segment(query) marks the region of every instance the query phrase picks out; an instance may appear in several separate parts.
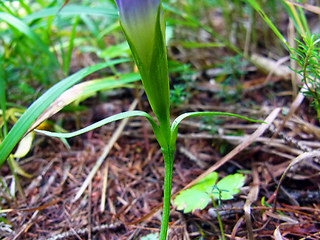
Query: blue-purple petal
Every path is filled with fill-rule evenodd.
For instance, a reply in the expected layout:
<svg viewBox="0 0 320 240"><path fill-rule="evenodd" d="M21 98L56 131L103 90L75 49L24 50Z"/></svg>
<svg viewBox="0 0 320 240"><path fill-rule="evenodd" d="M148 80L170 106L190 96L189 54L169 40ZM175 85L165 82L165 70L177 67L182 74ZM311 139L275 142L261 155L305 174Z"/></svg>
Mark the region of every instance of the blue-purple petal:
<svg viewBox="0 0 320 240"><path fill-rule="evenodd" d="M145 60L149 58L153 47L155 26L157 18L157 14L160 3L160 0L115 0L119 11L121 24L127 36L135 47L141 59Z"/></svg>

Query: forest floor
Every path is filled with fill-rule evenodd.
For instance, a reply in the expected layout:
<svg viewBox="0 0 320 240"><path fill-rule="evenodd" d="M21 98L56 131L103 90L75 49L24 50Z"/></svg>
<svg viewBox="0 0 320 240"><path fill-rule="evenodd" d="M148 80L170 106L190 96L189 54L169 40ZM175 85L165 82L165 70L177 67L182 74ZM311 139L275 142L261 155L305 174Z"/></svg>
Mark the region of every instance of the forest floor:
<svg viewBox="0 0 320 240"><path fill-rule="evenodd" d="M227 117L205 118L193 118L183 121L180 126L175 156L173 173L172 194L177 193L198 177L203 176L210 171L217 171L220 178L241 171L246 176L245 185L232 200L222 201L219 209L227 239L311 239L320 239L320 199L318 150L320 133L314 112L306 99L298 103L296 111L287 118L292 102L292 97L289 92L291 82L281 77L268 77L254 70L250 74L244 75L237 88L230 87L225 91L236 92L228 99L216 98L220 86L210 84L208 71L194 76L194 83L189 90L190 95L187 102L172 109L172 118L189 111L217 111L230 112L266 122L267 123L251 123L241 119ZM164 164L160 149L146 120L134 117L127 122L110 124L83 135L68 140L71 147L70 151L59 139L37 135L35 144L31 152L20 164L27 173L32 174L32 178L19 178L25 196L18 195L16 201L8 201L5 207L13 210L5 215L12 227L3 226L0 230L3 239L62 239L112 239L116 240L135 239L159 231L161 220L161 206L163 190ZM60 113L53 117L54 121L63 120L63 127L69 131L75 130L74 125L83 127L109 116L130 109L150 109L144 94L139 101L135 101L133 90L127 89L108 97L108 103L102 103L90 98L86 103L88 109L78 114ZM207 208L186 214L171 207L168 239L219 239L220 233L214 210L210 204ZM107 148L111 149L98 165L98 159ZM0 170L3 175L11 173L7 165ZM117 141L113 144L109 144L112 138ZM85 182L95 168L94 174ZM286 172L281 182L280 177ZM294 166L287 167L295 161Z"/></svg>

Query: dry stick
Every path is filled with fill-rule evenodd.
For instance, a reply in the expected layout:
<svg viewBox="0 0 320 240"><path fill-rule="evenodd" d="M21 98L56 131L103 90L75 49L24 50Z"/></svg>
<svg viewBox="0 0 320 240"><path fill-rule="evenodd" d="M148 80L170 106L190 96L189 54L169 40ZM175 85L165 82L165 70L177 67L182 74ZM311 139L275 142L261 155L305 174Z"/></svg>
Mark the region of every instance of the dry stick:
<svg viewBox="0 0 320 240"><path fill-rule="evenodd" d="M101 155L98 159L95 165L92 169L84 182L74 198L72 202L76 202L81 196L98 170L109 153L113 146L120 136L129 119L128 118L121 120L120 124L112 136L108 143L104 149L102 154ZM136 107L138 103L139 102L136 98L130 106L128 111L133 111Z"/></svg>
<svg viewBox="0 0 320 240"><path fill-rule="evenodd" d="M34 224L33 220L35 219L39 212L39 210L36 210L31 217L28 222L23 225L22 227L15 235L12 239L12 240L16 240L20 238L20 236L24 233Z"/></svg>
<svg viewBox="0 0 320 240"><path fill-rule="evenodd" d="M262 123L254 133L249 136L240 144L224 157L219 161L207 170L194 180L188 184L183 188L183 190L188 188L192 186L197 182L206 176L220 167L246 148L268 129L271 124L275 119L279 113L281 109L276 107L264 121L266 123ZM180 192L173 194L173 197L177 195Z"/></svg>
<svg viewBox="0 0 320 240"><path fill-rule="evenodd" d="M226 236L230 237L230 240L235 240L236 238L236 234L239 228L243 222L244 220L244 216L242 216L237 222L233 228L233 229L230 236L226 235Z"/></svg>
<svg viewBox="0 0 320 240"><path fill-rule="evenodd" d="M306 159L314 158L316 157L320 157L320 151L316 150L311 152L306 152L299 155L299 156L292 160L292 161L288 167L287 167L282 175L278 184L277 188L274 193L273 196L275 196L274 198L273 207L272 211L275 212L276 210L276 205L278 193L280 187L285 177L291 168L295 165Z"/></svg>
<svg viewBox="0 0 320 240"><path fill-rule="evenodd" d="M251 187L251 189L247 197L244 207L243 206L245 216L247 231L249 240L253 240L254 239L253 230L251 219L251 205L257 200L259 192L259 183L260 185L259 177L257 169L255 165L253 165L252 176L253 174L253 183Z"/></svg>
<svg viewBox="0 0 320 240"><path fill-rule="evenodd" d="M70 230L46 239L47 240L56 240L71 239L69 238L76 239L74 238L78 235L84 235L88 234L88 228L81 228L83 229L73 230L75 231ZM118 228L122 224L119 222L112 224L99 225L92 228L92 232L101 232L106 230Z"/></svg>
<svg viewBox="0 0 320 240"><path fill-rule="evenodd" d="M281 125L275 133L273 134L272 139L276 137L277 136L279 132L281 132L286 123L289 119L294 114L297 109L301 104L304 99L304 95L302 91L300 91L296 97L291 105L289 112L286 116ZM306 85L305 83L302 89L303 89L307 86Z"/></svg>
<svg viewBox="0 0 320 240"><path fill-rule="evenodd" d="M109 164L110 161L108 157L105 167L105 171L103 179L102 193L101 200L100 208L100 212L104 212L105 210L106 194L107 187L108 181Z"/></svg>
<svg viewBox="0 0 320 240"><path fill-rule="evenodd" d="M262 123L257 129L254 133L249 136L240 144L224 157L219 161L194 180L188 184L182 189L171 196L171 198L173 198L178 195L181 191L186 189L192 186L210 173L214 171L227 162L235 156L240 152L246 148L252 143L267 130L274 120L275 120L281 109L282 108L275 108L264 121L266 123ZM134 225L143 221L151 217L156 212L161 209L162 205L162 203L152 209L150 213L149 213L137 220L133 222L126 224Z"/></svg>
<svg viewBox="0 0 320 240"><path fill-rule="evenodd" d="M89 194L88 201L88 240L92 240L92 181L90 181L89 185L88 196Z"/></svg>

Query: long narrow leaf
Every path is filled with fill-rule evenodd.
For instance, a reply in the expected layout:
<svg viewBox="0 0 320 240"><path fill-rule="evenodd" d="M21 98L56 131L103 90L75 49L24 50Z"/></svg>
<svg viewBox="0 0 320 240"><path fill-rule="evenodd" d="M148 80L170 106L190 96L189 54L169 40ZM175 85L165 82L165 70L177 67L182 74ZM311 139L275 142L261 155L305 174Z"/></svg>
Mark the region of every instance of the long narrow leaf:
<svg viewBox="0 0 320 240"><path fill-rule="evenodd" d="M73 27L72 29L70 38L69 42L69 46L67 51L66 58L64 59L63 66L64 73L67 75L69 74L69 67L71 59L71 56L73 51L75 35L76 35L76 29L78 25L80 18L81 17L77 16L74 21Z"/></svg>
<svg viewBox="0 0 320 240"><path fill-rule="evenodd" d="M255 0L246 0L259 14L262 18L268 25L271 29L276 35L285 45L286 46L288 51L291 51L286 39L283 36L277 28L268 17L260 6L258 2Z"/></svg>
<svg viewBox="0 0 320 240"><path fill-rule="evenodd" d="M0 62L0 106L2 111L2 115L4 123L3 136L5 137L7 133L7 129L6 114L6 99L5 84L4 75L2 67L3 66L2 61L1 59ZM0 130L1 132L1 128ZM0 135L1 137L1 133Z"/></svg>
<svg viewBox="0 0 320 240"><path fill-rule="evenodd" d="M109 66L121 63L128 61L127 59L120 59L104 63L96 64L96 65L85 68L70 76L59 82L52 87L32 104L24 113L13 127L0 146L0 166L1 166L12 150L26 132L30 126L49 105L65 91L85 77L94 72Z"/></svg>
<svg viewBox="0 0 320 240"><path fill-rule="evenodd" d="M112 122L120 120L131 117L137 117L139 116L146 117L149 122L151 123L152 127L155 131L156 132L158 132L159 128L157 124L153 118L148 114L146 112L140 111L127 111L129 112L125 112L113 115L109 117L99 121L84 128L74 132L68 133L60 133L52 132L41 130L34 130L38 133L48 136L60 138L69 138L77 136L95 129Z"/></svg>
<svg viewBox="0 0 320 240"><path fill-rule="evenodd" d="M253 122L264 123L263 121L256 120L252 119L239 115L231 113L221 112L193 112L189 113L185 113L176 118L172 124L171 129L171 139L170 143L173 148L176 142L178 131L178 127L181 121L188 117L207 116L228 116L240 118L245 120Z"/></svg>
<svg viewBox="0 0 320 240"><path fill-rule="evenodd" d="M110 16L116 18L118 17L118 12L116 8L112 9L104 8L74 5L69 5L71 6L65 6L62 10L58 13L59 9L61 8L57 7L51 7L43 9L37 12L31 14L23 18L25 22L30 22L36 19L37 19L50 16L55 16L57 13L60 15L69 16L77 16L81 14L85 15Z"/></svg>

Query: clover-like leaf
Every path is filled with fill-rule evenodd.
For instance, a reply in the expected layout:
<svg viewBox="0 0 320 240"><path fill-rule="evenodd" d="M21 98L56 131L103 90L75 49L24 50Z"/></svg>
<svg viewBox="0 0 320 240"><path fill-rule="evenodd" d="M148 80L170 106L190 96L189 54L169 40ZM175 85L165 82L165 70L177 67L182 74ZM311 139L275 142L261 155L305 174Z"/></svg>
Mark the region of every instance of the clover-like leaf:
<svg viewBox="0 0 320 240"><path fill-rule="evenodd" d="M205 192L199 190L193 189L188 189L186 190L181 192L174 200L174 204L177 208L177 210L183 210L184 213L188 213L198 209L202 210L203 209L208 205L210 199L209 195Z"/></svg>
<svg viewBox="0 0 320 240"><path fill-rule="evenodd" d="M215 185L218 178L218 176L217 172L212 172L199 181L193 186L189 189L193 189L198 190L204 192L211 193L214 186Z"/></svg>
<svg viewBox="0 0 320 240"><path fill-rule="evenodd" d="M198 182L190 188L181 192L174 200L174 204L177 208L177 210L183 210L184 213L188 213L198 209L202 210L207 206L212 197L216 199L223 200L227 200L232 199L234 195L240 192L239 188L241 188L244 184L245 176L241 174L235 174L227 176L221 180L216 184L218 178L218 174L216 172L212 172Z"/></svg>
<svg viewBox="0 0 320 240"><path fill-rule="evenodd" d="M245 177L244 175L240 174L236 173L238 174L229 175L224 178L217 183L216 188L213 192L212 195L215 199L228 200L233 199L233 195L234 195L240 192L239 188L240 188L244 185Z"/></svg>

